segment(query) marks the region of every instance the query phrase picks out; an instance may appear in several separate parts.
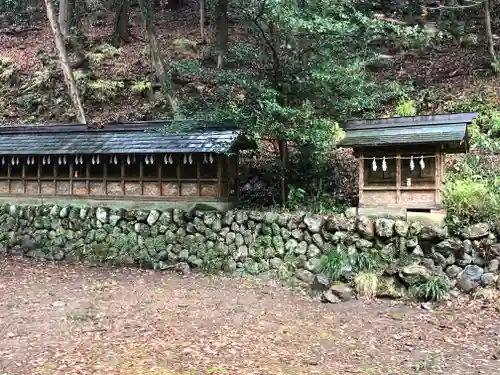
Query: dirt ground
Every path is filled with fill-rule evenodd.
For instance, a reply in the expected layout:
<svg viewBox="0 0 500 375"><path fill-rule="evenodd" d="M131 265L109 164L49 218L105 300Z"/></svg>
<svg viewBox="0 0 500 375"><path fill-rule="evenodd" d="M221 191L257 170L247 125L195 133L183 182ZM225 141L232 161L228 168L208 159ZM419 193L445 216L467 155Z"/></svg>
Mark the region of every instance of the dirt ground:
<svg viewBox="0 0 500 375"><path fill-rule="evenodd" d="M454 302L431 311L398 303L385 301L371 302L356 301L337 305L323 304L298 291L266 281L246 280L196 275L185 276L135 269L92 268L81 265L43 263L17 258L1 258L0 266L0 374L122 374L126 375L237 374L253 375L264 374L327 374L331 375L354 374L499 374L500 321L492 304L476 301Z"/></svg>

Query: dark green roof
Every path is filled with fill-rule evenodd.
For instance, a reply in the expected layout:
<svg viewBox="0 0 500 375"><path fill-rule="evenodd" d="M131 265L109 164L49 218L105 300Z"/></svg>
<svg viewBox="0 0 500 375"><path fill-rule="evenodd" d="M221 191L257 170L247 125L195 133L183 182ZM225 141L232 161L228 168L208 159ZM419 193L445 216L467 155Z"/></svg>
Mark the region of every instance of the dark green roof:
<svg viewBox="0 0 500 375"><path fill-rule="evenodd" d="M249 146L249 142L235 126L231 127L226 123L221 123L219 128L216 123L152 121L153 122L137 122L114 124L109 124L99 129L78 124L68 125L31 125L0 127L0 154L36 155L65 154L98 154L111 153L115 154L134 153L201 153L205 152L224 153L234 148ZM176 131L168 131L169 126Z"/></svg>
<svg viewBox="0 0 500 375"><path fill-rule="evenodd" d="M464 151L468 148L467 125L478 115L475 113L462 113L458 114L389 118L370 120L354 120L345 122L342 126L345 131L345 135L344 139L340 141L339 145L345 147L359 148L397 146L404 146L432 144L442 144L450 149Z"/></svg>

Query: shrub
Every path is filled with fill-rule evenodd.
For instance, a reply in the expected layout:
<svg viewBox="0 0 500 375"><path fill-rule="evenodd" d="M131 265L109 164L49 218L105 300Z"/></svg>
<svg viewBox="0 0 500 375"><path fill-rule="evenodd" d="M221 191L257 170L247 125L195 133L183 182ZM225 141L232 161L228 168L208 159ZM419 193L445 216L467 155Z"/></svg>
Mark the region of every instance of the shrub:
<svg viewBox="0 0 500 375"><path fill-rule="evenodd" d="M344 250L343 252L339 245L337 248L330 250L322 260L319 266L319 272L327 276L331 280L337 280L341 277L343 273L349 266L349 258L346 252Z"/></svg>
<svg viewBox="0 0 500 375"><path fill-rule="evenodd" d="M449 291L449 286L440 276L434 276L429 279L420 283L416 284L412 286L412 290L415 297L421 299L428 301L439 301L445 298Z"/></svg>
<svg viewBox="0 0 500 375"><path fill-rule="evenodd" d="M376 273L368 272L361 272L355 277L354 282L355 289L358 295L371 299L375 298L379 287L379 277Z"/></svg>
<svg viewBox="0 0 500 375"><path fill-rule="evenodd" d="M500 214L500 197L498 193L498 188L487 181L480 179L469 178L461 179L457 178L447 182L444 199L445 205L448 212L448 218L452 224L458 224L461 222L472 223L476 222L489 221Z"/></svg>
<svg viewBox="0 0 500 375"><path fill-rule="evenodd" d="M362 271L371 271L376 269L379 265L381 260L377 253L371 252L361 252L357 253L351 257L351 262L355 270L359 272Z"/></svg>
<svg viewBox="0 0 500 375"><path fill-rule="evenodd" d="M395 110L397 116L415 116L417 113L417 111L414 100L408 100L400 102L397 106Z"/></svg>

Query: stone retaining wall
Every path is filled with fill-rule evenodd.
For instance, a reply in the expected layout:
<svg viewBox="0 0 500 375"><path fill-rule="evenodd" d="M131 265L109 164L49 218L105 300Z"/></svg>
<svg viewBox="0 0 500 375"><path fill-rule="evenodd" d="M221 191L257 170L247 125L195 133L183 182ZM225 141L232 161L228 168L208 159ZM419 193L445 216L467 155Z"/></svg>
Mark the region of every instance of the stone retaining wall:
<svg viewBox="0 0 500 375"><path fill-rule="evenodd" d="M490 285L496 282L500 256L498 230L485 223L473 225L462 230L454 237L446 227L425 227L420 224L382 218L374 220L363 217L347 217L340 215L325 217L315 215L249 211L230 211L223 213L197 211L188 213L177 210L160 211L152 210L118 210L114 209L49 205L29 206L18 206L3 204L0 208L0 253L21 253L27 256L52 260L78 260L147 267L158 269L180 268L184 270L191 268L240 274L263 275L285 279L292 278L307 283L313 283L330 251L335 249L353 256L365 253L376 254L382 259L384 277L392 283L401 283L407 286L416 278L427 279L434 275L442 277L450 286L467 293L480 285ZM357 271L354 266L344 269L345 277Z"/></svg>

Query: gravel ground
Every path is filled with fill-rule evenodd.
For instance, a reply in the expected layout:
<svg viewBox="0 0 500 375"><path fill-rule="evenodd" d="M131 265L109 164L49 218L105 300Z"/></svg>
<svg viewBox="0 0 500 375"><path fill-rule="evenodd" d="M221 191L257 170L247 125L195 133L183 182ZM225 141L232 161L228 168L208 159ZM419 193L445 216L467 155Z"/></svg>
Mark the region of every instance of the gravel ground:
<svg viewBox="0 0 500 375"><path fill-rule="evenodd" d="M1 258L0 266L0 374L122 374L126 375L235 374L255 375L260 374L327 374L331 375L354 374L499 374L500 342L500 322L495 302L460 300L448 303L429 311L419 307L386 301L367 302L357 301L334 305L323 304L301 292L270 282L195 275L184 276L136 269L92 268L81 265L44 263L18 258Z"/></svg>

